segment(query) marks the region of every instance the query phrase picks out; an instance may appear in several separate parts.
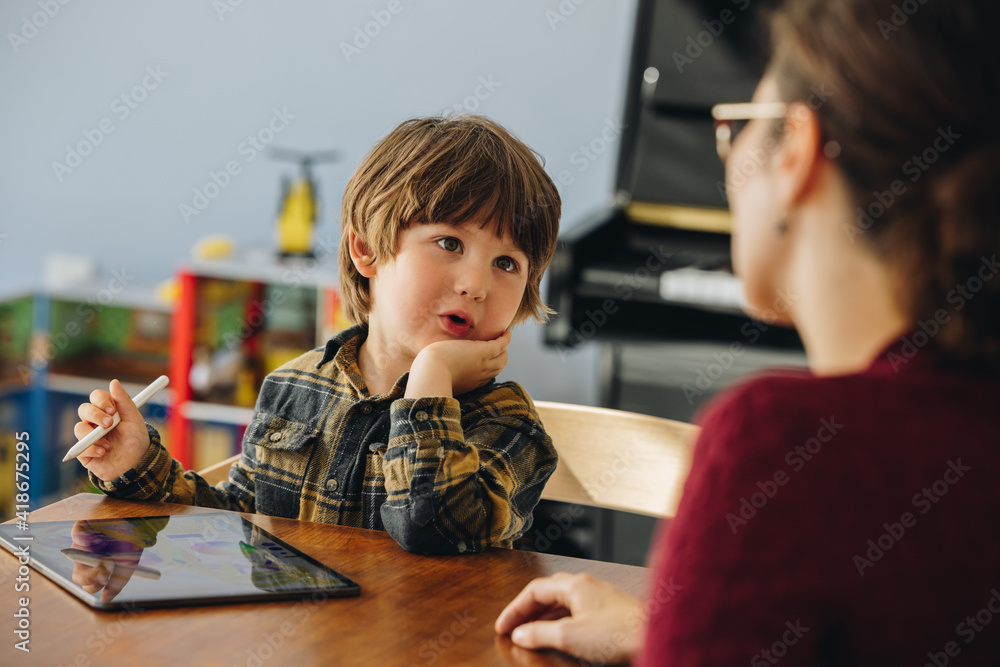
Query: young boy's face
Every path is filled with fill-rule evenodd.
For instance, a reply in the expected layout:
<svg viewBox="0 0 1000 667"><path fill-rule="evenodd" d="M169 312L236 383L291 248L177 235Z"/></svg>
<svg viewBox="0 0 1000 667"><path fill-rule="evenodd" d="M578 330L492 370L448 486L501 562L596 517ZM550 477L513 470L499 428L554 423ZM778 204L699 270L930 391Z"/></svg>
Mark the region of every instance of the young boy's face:
<svg viewBox="0 0 1000 667"><path fill-rule="evenodd" d="M377 327L383 339L397 342L412 356L432 342L454 339L490 340L498 337L509 327L522 301L528 274L528 259L508 235L498 239L494 223L480 229L482 219L475 217L457 226L443 223L415 223L399 233L397 254L375 267L375 274L370 280L372 303L369 321L373 329Z"/></svg>

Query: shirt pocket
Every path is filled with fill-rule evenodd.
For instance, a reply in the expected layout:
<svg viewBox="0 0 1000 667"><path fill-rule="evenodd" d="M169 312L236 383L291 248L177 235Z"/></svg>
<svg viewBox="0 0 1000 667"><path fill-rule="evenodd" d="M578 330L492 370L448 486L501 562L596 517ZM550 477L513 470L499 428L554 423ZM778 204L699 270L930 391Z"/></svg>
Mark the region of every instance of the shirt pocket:
<svg viewBox="0 0 1000 667"><path fill-rule="evenodd" d="M311 424L298 422L277 416L260 413L249 426L247 435L254 444L257 461L254 480L255 492L255 508L258 513L289 518L299 518L302 501L302 491L309 465L321 433Z"/></svg>

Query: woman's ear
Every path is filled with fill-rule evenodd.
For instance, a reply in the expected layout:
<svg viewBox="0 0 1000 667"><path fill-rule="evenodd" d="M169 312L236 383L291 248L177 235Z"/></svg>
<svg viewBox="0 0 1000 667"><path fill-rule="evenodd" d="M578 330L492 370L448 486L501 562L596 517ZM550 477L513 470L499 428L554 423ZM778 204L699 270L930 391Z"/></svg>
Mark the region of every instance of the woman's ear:
<svg viewBox="0 0 1000 667"><path fill-rule="evenodd" d="M779 178L778 187L778 194L787 211L808 197L817 181L824 157L820 148L821 132L818 116L804 104L794 104L789 107L784 135L781 139L782 149L779 153L777 174Z"/></svg>
<svg viewBox="0 0 1000 667"><path fill-rule="evenodd" d="M368 244L362 239L361 239L352 228L349 232L349 249L352 261L356 269L363 277L370 278L375 276L376 272L376 268L374 256Z"/></svg>

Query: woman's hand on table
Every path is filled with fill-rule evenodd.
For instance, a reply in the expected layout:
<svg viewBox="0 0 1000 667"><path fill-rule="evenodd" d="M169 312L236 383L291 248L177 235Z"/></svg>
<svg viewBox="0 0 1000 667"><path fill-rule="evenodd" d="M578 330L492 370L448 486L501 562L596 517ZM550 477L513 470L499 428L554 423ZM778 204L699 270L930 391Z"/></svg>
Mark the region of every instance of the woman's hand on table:
<svg viewBox="0 0 1000 667"><path fill-rule="evenodd" d="M531 649L553 648L585 660L610 664L627 662L638 648L644 628L641 601L610 584L587 574L559 573L531 581L513 601L502 611L495 624L496 632L503 635L509 634L515 646Z"/></svg>

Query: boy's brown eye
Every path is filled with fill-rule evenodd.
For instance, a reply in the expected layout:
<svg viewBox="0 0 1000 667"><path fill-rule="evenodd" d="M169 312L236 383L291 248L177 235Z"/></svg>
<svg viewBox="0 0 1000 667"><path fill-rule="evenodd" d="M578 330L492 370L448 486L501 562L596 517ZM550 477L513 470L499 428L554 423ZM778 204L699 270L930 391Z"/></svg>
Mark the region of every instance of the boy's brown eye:
<svg viewBox="0 0 1000 667"><path fill-rule="evenodd" d="M448 237L439 240L437 244L444 249L450 252L455 252L461 249L461 243L456 239L452 237Z"/></svg>
<svg viewBox="0 0 1000 667"><path fill-rule="evenodd" d="M517 270L517 264L512 258L508 257L501 257L496 260L497 267L506 272L512 272Z"/></svg>

